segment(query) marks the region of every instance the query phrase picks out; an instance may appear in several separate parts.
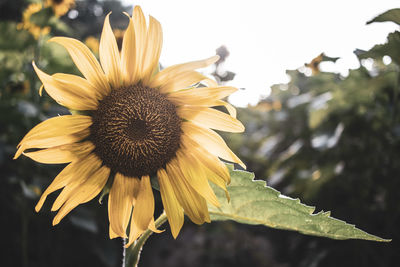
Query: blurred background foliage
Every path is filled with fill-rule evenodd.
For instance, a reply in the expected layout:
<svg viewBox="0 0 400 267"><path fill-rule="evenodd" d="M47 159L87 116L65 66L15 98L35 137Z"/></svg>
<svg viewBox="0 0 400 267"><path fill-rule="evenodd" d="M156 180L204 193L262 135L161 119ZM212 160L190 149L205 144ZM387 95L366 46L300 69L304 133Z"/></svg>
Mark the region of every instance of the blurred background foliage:
<svg viewBox="0 0 400 267"><path fill-rule="evenodd" d="M306 236L297 233L227 222L214 223L198 227L187 221L178 239L174 240L168 232L151 237L144 249L141 262L142 266L288 266L394 266L399 262L400 184L400 105L399 101L400 81L400 32L389 33L387 43L377 45L369 51L355 50L361 66L344 77L339 74L320 71L321 64L333 64L337 59L321 54L297 70L289 70L290 83L272 85L271 94L254 106L238 109L238 118L247 126L244 134L225 135L227 142L259 179L265 179L269 185L292 197L300 197L305 204L317 206L317 210L331 210L333 216L355 224L366 231L394 240L387 244L354 240L342 241ZM41 85L30 65L33 59L48 73L62 72L79 74L63 48L45 42L53 35L70 36L84 41L96 53L105 14L112 10L115 14L132 10L117 1L30 1L0 1L0 206L2 233L0 248L3 266L97 266L112 267L121 265L122 240L109 240L106 200L100 205L97 198L73 211L56 227L50 226L54 215L50 211L53 195L39 214L34 213L34 207L41 193L63 166L43 165L23 157L16 161L12 160L16 145L33 126L47 118L68 112L45 94L39 98L38 91ZM223 62L229 55L228 49L222 46L216 51L221 57L212 74L221 83L234 79L235 73L223 69ZM119 41L128 22L124 16L112 16L111 21ZM396 9L383 14L370 22L390 21L399 24L400 10ZM69 4L64 14L54 4ZM160 209L160 198L156 193L156 201Z"/></svg>

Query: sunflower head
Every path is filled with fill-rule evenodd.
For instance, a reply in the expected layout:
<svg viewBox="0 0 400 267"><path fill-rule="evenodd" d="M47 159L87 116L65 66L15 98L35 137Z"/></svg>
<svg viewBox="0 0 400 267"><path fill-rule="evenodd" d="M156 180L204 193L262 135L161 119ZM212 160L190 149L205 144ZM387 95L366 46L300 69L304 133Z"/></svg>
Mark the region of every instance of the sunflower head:
<svg viewBox="0 0 400 267"><path fill-rule="evenodd" d="M23 29L28 31L33 35L35 39L38 39L41 35L45 35L49 34L50 30L50 26L42 27L41 27L37 25L31 21L31 16L36 13L40 11L43 7L41 3L32 3L23 11L22 18L22 22L17 24L17 29L19 30Z"/></svg>
<svg viewBox="0 0 400 267"><path fill-rule="evenodd" d="M54 14L57 16L62 16L66 14L69 10L69 9L75 5L75 0L47 0L46 5L46 7L49 6L53 9Z"/></svg>
<svg viewBox="0 0 400 267"><path fill-rule="evenodd" d="M15 158L22 154L42 163L69 163L42 195L36 207L38 212L48 195L56 190L64 188L51 208L58 211L53 223L57 223L76 206L92 199L103 189L108 180L112 179L108 202L110 237L126 237L129 231L129 246L147 229L158 232L154 224L154 199L149 177L158 179L162 201L174 238L178 235L183 224L184 212L194 223L201 224L210 220L206 202L219 206L218 200L210 186L210 181L225 190L230 178L228 170L219 158L245 166L214 130L233 132L242 132L245 127L235 118L236 110L223 99L238 89L220 85L196 71L217 61L218 57L171 66L159 71L159 59L162 43L162 32L160 23L150 15L148 25L140 7L136 6L124 35L120 52L109 22L109 15L106 16L99 47L100 64L86 46L74 39L61 37L50 39L67 49L84 78L68 74L49 75L33 65L48 94L59 103L70 109L84 111L82 115L68 115L51 118L34 127L20 142ZM217 110L217 106L225 107L228 113Z"/></svg>
<svg viewBox="0 0 400 267"><path fill-rule="evenodd" d="M99 41L96 37L90 36L85 39L85 45L93 51L93 53L98 54L99 50Z"/></svg>

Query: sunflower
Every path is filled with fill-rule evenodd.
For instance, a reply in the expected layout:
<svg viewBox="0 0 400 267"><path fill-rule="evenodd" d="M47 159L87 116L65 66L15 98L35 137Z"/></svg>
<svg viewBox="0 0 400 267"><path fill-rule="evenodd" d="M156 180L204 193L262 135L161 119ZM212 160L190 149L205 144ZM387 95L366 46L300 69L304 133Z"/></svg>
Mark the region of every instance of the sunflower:
<svg viewBox="0 0 400 267"><path fill-rule="evenodd" d="M150 15L148 26L140 7L136 6L124 36L120 53L109 22L109 15L106 16L100 42L100 64L86 46L73 38L55 37L50 40L64 46L85 78L67 74L57 73L51 76L43 72L33 63L34 68L47 93L60 104L70 109L80 111L75 115L67 115L51 118L34 127L19 143L15 158L22 154L38 162L50 164L69 163L58 175L42 195L35 209L39 211L50 193L63 188L52 207L52 211L58 211L53 222L54 226L76 206L92 199L102 191L110 177L111 188L109 192L108 205L110 228L110 238L129 236L128 247L147 229L157 232L154 223L154 198L150 179L157 179L163 204L170 226L172 235L176 238L184 222L184 212L196 224L210 222L207 202L219 207L219 202L210 186L209 181L225 190L230 177L226 166L219 158L245 166L240 159L230 150L224 141L214 130L233 132L242 132L245 127L235 118L236 110L223 99L238 89L227 86L221 86L194 70L217 62L218 57L171 66L159 71L159 59L162 43L162 31L160 23ZM216 106L226 107L228 113L217 110Z"/></svg>
<svg viewBox="0 0 400 267"><path fill-rule="evenodd" d="M62 16L66 14L70 8L74 6L75 4L75 0L47 0L46 4L46 8L48 6L52 7L53 10L55 15L58 16Z"/></svg>
<svg viewBox="0 0 400 267"><path fill-rule="evenodd" d="M50 28L49 26L43 27L43 28L37 25L30 20L32 15L40 11L43 7L41 3L32 3L23 11L22 18L22 22L17 24L17 29L19 30L23 29L28 31L33 35L35 39L37 39L42 35L46 35L50 32Z"/></svg>
<svg viewBox="0 0 400 267"><path fill-rule="evenodd" d="M114 29L113 32L114 35L116 39L117 45L120 52L122 48L123 37L125 33L125 30L118 29Z"/></svg>
<svg viewBox="0 0 400 267"><path fill-rule="evenodd" d="M98 54L99 50L99 42L97 38L93 36L88 36L85 40L85 45L93 51L93 53Z"/></svg>

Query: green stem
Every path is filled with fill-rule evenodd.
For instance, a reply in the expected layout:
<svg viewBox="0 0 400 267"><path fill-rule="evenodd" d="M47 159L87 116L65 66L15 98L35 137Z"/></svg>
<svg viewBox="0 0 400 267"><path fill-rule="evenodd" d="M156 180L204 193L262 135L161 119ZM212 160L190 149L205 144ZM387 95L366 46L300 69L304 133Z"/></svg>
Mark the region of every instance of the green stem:
<svg viewBox="0 0 400 267"><path fill-rule="evenodd" d="M140 254L143 246L149 237L153 232L149 229L147 229L135 243L129 247L125 249L124 258L124 266L127 267L137 267L140 258ZM167 218L167 217L164 211L157 219L155 223L156 228L160 227L162 224L166 222Z"/></svg>

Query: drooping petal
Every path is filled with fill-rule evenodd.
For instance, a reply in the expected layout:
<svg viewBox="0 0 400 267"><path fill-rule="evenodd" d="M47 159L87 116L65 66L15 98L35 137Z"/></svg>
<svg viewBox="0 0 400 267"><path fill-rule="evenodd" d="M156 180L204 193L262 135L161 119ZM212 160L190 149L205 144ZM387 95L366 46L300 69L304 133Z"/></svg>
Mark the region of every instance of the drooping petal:
<svg viewBox="0 0 400 267"><path fill-rule="evenodd" d="M121 85L120 60L120 56L117 44L116 39L111 28L109 20L110 12L105 19L100 41L99 49L99 53L101 65L110 84L115 88L119 88Z"/></svg>
<svg viewBox="0 0 400 267"><path fill-rule="evenodd" d="M177 105L188 105L201 106L216 102L216 100L221 99L231 94L237 90L237 88L228 86L223 86L219 87L204 87L187 89L169 93L167 96L169 100Z"/></svg>
<svg viewBox="0 0 400 267"><path fill-rule="evenodd" d="M143 85L147 86L151 78L155 72L158 68L159 64L159 58L161 53L162 45L162 31L161 24L157 20L150 16L149 23L149 28L147 32L145 51L143 56L142 69L142 81Z"/></svg>
<svg viewBox="0 0 400 267"><path fill-rule="evenodd" d="M237 113L235 108L232 105L225 101L221 100L217 100L216 102L209 106L224 106L227 110L231 117L236 118Z"/></svg>
<svg viewBox="0 0 400 267"><path fill-rule="evenodd" d="M64 116L59 116L51 118L37 125L29 131L18 145L18 149L14 157L14 159L18 158L24 150L32 148L46 148L78 142L90 134L89 128L92 123L91 117L82 115L66 115Z"/></svg>
<svg viewBox="0 0 400 267"><path fill-rule="evenodd" d="M188 88L193 85L209 78L195 71L186 71L188 72L183 72L178 74L170 79L166 80L165 81L158 90L162 93L168 93Z"/></svg>
<svg viewBox="0 0 400 267"><path fill-rule="evenodd" d="M219 56L214 56L207 59L196 61L180 64L174 65L166 68L161 71L154 76L150 83L149 87L154 88L158 88L162 86L165 82L171 79L172 79L181 73L192 71L196 69L203 68L208 66L216 62L219 58Z"/></svg>
<svg viewBox="0 0 400 267"><path fill-rule="evenodd" d="M52 164L58 164L67 163L71 162L75 160L79 157L86 155L92 151L96 147L89 141L85 141L85 142L63 145L46 149L39 150L34 152L22 153L26 156L36 161L41 163Z"/></svg>
<svg viewBox="0 0 400 267"><path fill-rule="evenodd" d="M217 156L211 154L204 148L193 140L186 136L187 135L182 135L181 138L181 142L183 146L183 147L190 148L195 156L196 154L198 158L201 162L201 163L209 169L219 177L226 183L230 184L230 176L229 171L226 165L219 160Z"/></svg>
<svg viewBox="0 0 400 267"><path fill-rule="evenodd" d="M164 231L165 230L161 230L157 229L155 224L154 217L153 217L150 222L148 228L149 229L154 232L156 233L160 233Z"/></svg>
<svg viewBox="0 0 400 267"><path fill-rule="evenodd" d="M130 230L128 246L134 242L144 231L148 229L150 222L153 217L154 211L154 198L152 188L150 182L150 177L146 175L140 179L140 189L136 201L132 215L131 225Z"/></svg>
<svg viewBox="0 0 400 267"><path fill-rule="evenodd" d="M166 166L167 176L171 184L174 191L176 197L183 208L185 212L194 223L198 224L202 224L210 221L209 216L207 205L205 199L196 192L190 185L183 176L176 159L172 159Z"/></svg>
<svg viewBox="0 0 400 267"><path fill-rule="evenodd" d="M105 185L108 179L110 173L110 169L106 166L102 166L102 167L93 173L90 174L83 183L79 185L79 188L76 188L74 192L70 195L68 199L58 212L53 221L53 225L58 224L61 220L64 217L73 209L77 206L81 204L89 201L99 194Z"/></svg>
<svg viewBox="0 0 400 267"><path fill-rule="evenodd" d="M75 166L75 169L72 180L71 178L68 183L61 192L53 204L51 210L54 211L58 210L72 195L76 194L77 189L80 188L83 183L96 171L100 168L101 164L101 160L93 153L84 158L85 159L80 159L81 163L80 163Z"/></svg>
<svg viewBox="0 0 400 267"><path fill-rule="evenodd" d="M209 184L206 176L204 171L201 167L196 158L193 157L188 149L182 150L177 151L177 161L184 178L187 182L193 188L203 197L209 202L215 206L219 208L220 204L212 189Z"/></svg>
<svg viewBox="0 0 400 267"><path fill-rule="evenodd" d="M170 226L173 237L176 238L180 231L183 225L184 221L184 216L183 209L179 203L176 197L173 189L166 172L164 169L160 169L157 173L159 183L160 187L160 191L163 204Z"/></svg>
<svg viewBox="0 0 400 267"><path fill-rule="evenodd" d="M35 207L36 212L39 212L45 201L48 195L57 190L62 188L66 186L73 177L74 171L75 173L75 167L81 162L79 161L75 161L66 166L56 177L47 189L44 191Z"/></svg>
<svg viewBox="0 0 400 267"><path fill-rule="evenodd" d="M137 55L136 52L136 48L135 33L132 19L126 14L129 18L129 24L124 34L121 52L121 69L125 86L133 84L138 80L138 72L139 68Z"/></svg>
<svg viewBox="0 0 400 267"><path fill-rule="evenodd" d="M183 118L203 127L210 128L217 130L225 131L230 132L243 132L244 128L243 124L238 120L234 118L227 114L212 108L193 106L184 106L178 108L178 115Z"/></svg>
<svg viewBox="0 0 400 267"><path fill-rule="evenodd" d="M126 231L132 211L134 195L133 194L135 188L140 186L139 180L137 178L127 177L119 173L118 172L115 176L113 184L109 194L108 206L110 225L111 228L116 235L121 237L126 238Z"/></svg>
<svg viewBox="0 0 400 267"><path fill-rule="evenodd" d="M66 48L75 64L88 81L95 87L102 90L103 95L107 95L110 91L110 86L104 73L99 63L95 57L90 50L81 42L75 39L66 37L52 37L49 41L58 43Z"/></svg>
<svg viewBox="0 0 400 267"><path fill-rule="evenodd" d="M226 144L224 140L216 133L212 130L201 127L189 122L182 122L182 131L190 138L206 149L211 153L226 160L237 163L245 168L244 164L229 148Z"/></svg>
<svg viewBox="0 0 400 267"><path fill-rule="evenodd" d="M60 104L68 108L78 110L93 110L97 109L97 105L98 103L97 99L87 92L89 89L83 88L84 84L77 84L73 82L66 81L59 79L60 75L55 75L51 76L46 74L37 67L33 61L33 66L39 78L42 82L47 93L56 101Z"/></svg>

